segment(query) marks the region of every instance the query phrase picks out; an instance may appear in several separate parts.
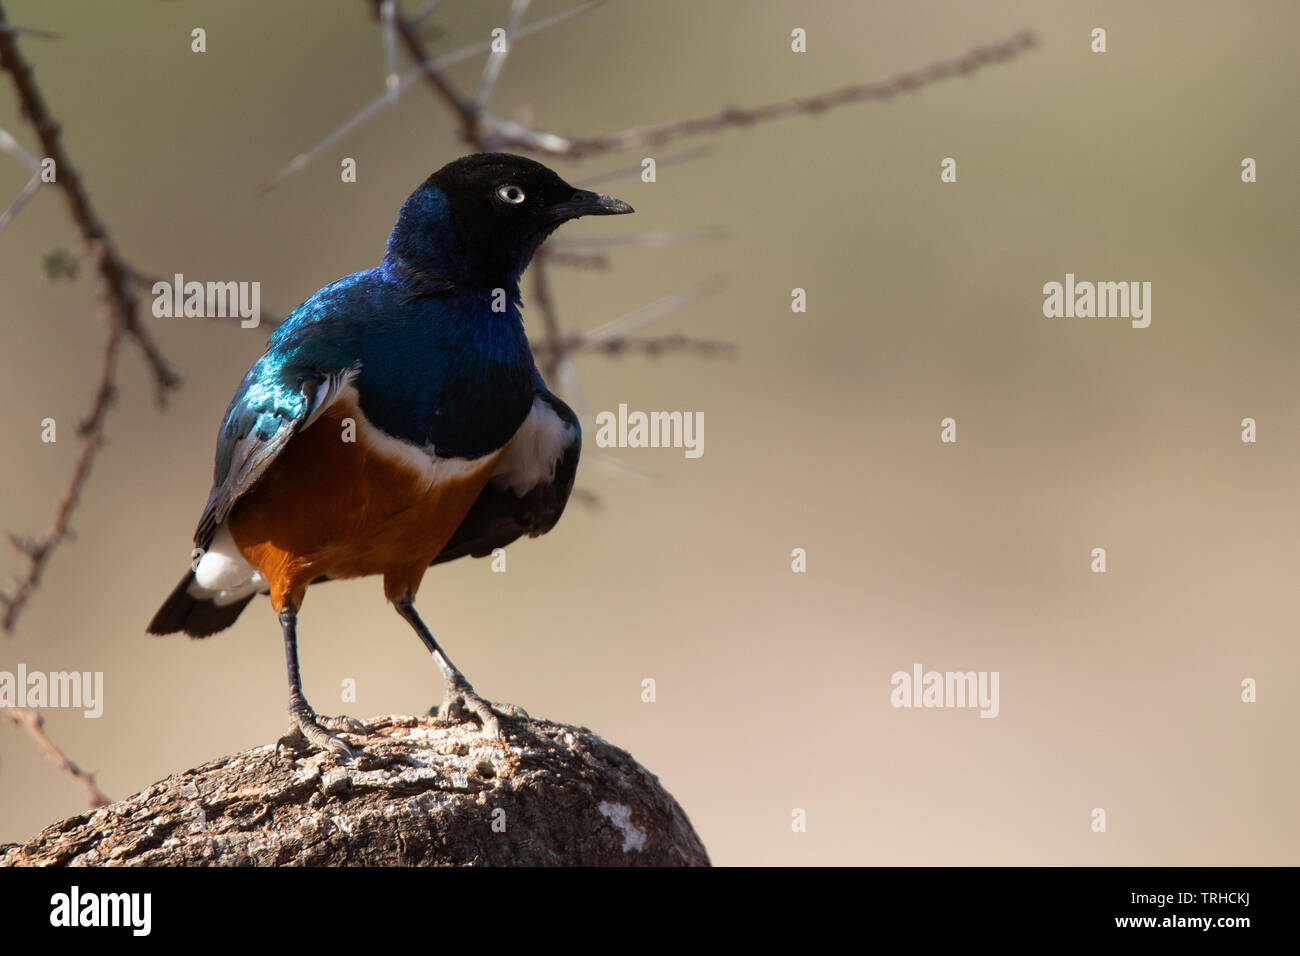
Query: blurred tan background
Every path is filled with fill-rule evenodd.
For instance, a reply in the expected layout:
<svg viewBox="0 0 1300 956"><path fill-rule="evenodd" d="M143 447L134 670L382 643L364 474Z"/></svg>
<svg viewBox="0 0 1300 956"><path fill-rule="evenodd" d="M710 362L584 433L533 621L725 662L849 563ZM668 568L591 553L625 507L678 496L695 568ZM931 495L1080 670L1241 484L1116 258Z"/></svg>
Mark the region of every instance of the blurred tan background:
<svg viewBox="0 0 1300 956"><path fill-rule="evenodd" d="M616 2L516 45L492 103L505 116L527 109L546 130L583 135L880 79L1032 27L1042 45L1011 62L901 98L710 136L707 158L601 187L637 206L636 218L568 225L565 237L722 225L727 238L659 249L615 249L610 271L551 270L562 322L584 330L717 273L727 289L648 330L734 340L737 359L581 357L577 368L591 407L704 411L705 456L693 461L674 448L599 451L651 478L600 468L592 425L579 483L602 499L598 510L575 503L552 535L511 547L506 575L467 560L431 572L419 597L430 627L484 695L586 727L634 753L679 799L718 864L1297 864L1296 615L1300 386L1296 371L1297 149L1294 3ZM4 0L12 21L61 33L61 41L22 41L96 205L132 264L164 276L261 282L264 308L288 310L327 281L376 263L401 201L430 171L465 151L446 112L423 87L264 197L258 187L382 90L381 37L360 0L92 3ZM215 430L234 386L265 344L265 332L199 319L149 320L185 383L167 412L156 411L138 354L126 347L121 394L75 528L13 637L0 636L0 669L104 670L105 716L48 711L49 733L116 798L208 758L273 741L284 728L285 689L279 625L260 598L231 630L206 641L147 638L142 628L183 571L210 480ZM93 275L50 286L39 259L56 246L80 251L60 195L44 191L0 237L0 528L42 533L73 467L73 425L87 405L102 346ZM441 690L420 643L367 579L312 590L300 621L305 693L321 713L422 711ZM84 793L15 728L0 725L0 842L20 840L85 806ZM912 668L1001 671L1001 714L891 708L889 675ZM1043 318L1041 286L1070 272L1082 279L1152 281L1153 322ZM504 24L506 3L447 1L435 50L451 50ZM552 165L574 182L641 159L639 152ZM37 151L4 77L0 125ZM28 172L0 155L0 196L17 195ZM338 182L342 157L358 159L359 183ZM940 444L939 421L957 418L959 444ZM957 158L958 183L939 184L939 161ZM1108 29L1109 53L1088 52L1094 26ZM59 420L58 445L38 441L45 416ZM1239 182L1243 156L1259 161L1259 183ZM208 53L189 52L192 27L207 28ZM1107 548L1109 573L1090 573L1092 548ZM793 27L808 30L808 53L789 52ZM808 289L808 313L790 313L794 286ZM1259 421L1258 444L1239 441L1245 416ZM1108 833L1090 832L1091 808L1107 809ZM808 549L808 573L790 572L793 547ZM1259 703L1239 702L1245 677L1258 680ZM471 90L481 58L452 71ZM338 702L343 679L358 681L358 703ZM791 832L792 808L808 811L807 833ZM644 677L657 680L658 702L641 703ZM566 5L536 2L530 20Z"/></svg>

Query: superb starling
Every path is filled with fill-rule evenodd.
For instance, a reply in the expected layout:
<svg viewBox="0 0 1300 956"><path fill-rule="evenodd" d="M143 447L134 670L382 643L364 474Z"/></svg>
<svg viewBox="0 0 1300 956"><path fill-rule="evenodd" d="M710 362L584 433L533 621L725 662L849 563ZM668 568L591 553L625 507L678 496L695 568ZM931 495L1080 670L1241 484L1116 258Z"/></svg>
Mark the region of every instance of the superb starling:
<svg viewBox="0 0 1300 956"><path fill-rule="evenodd" d="M628 203L575 188L538 162L507 154L475 154L456 160L433 174L404 202L381 265L332 282L305 300L274 333L265 352L244 376L225 414L217 440L214 483L194 537L200 556L149 624L148 631L206 637L229 626L257 593L267 593L280 620L287 659L290 726L314 745L351 753L333 731L366 732L354 719L317 716L301 693L295 619L309 585L327 580L382 574L386 597L424 642L447 683L440 714L452 716L462 704L492 734L500 733L497 715L448 658L415 610L414 596L428 566L467 555L484 556L524 535L539 536L555 526L571 493L580 449L580 424L570 408L547 389L534 361L521 321L519 279L539 245L562 223L581 216L631 213Z"/></svg>

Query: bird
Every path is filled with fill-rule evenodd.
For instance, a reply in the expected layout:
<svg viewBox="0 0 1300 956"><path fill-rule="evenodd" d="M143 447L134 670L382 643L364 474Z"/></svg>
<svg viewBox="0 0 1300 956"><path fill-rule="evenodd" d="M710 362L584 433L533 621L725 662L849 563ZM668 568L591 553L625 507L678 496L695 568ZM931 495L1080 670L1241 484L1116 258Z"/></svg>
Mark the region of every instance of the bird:
<svg viewBox="0 0 1300 956"><path fill-rule="evenodd" d="M425 644L445 683L439 717L476 716L485 734L500 735L498 714L451 661L416 611L414 597L429 567L465 556L484 557L524 536L550 532L563 513L575 479L582 441L579 419L547 386L537 367L523 325L519 279L542 242L559 226L578 217L633 213L626 202L572 186L539 161L504 153L476 153L454 160L430 175L403 203L380 265L336 280L311 295L280 324L237 388L218 431L212 487L195 532L192 565L149 623L148 633L207 637L230 626L255 596L266 592L279 621L287 665L289 732L282 740L352 756L342 732L365 736L365 725L350 717L318 716L303 695L298 657L298 616L309 586L330 580L381 575L385 597Z"/></svg>

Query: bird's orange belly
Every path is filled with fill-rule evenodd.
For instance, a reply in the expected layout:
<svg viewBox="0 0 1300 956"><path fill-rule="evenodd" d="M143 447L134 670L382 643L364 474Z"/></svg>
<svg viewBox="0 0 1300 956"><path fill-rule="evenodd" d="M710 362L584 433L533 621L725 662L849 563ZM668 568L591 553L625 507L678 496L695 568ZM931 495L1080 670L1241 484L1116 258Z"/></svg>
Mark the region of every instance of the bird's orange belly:
<svg viewBox="0 0 1300 956"><path fill-rule="evenodd" d="M415 592L425 571L459 526L493 471L501 451L469 463L454 460L427 464L392 453L391 439L368 441L371 428L355 407L341 400L288 444L253 488L239 500L227 521L241 554L268 582L276 611L289 602L300 607L306 587L319 577L344 578L381 574L390 601ZM355 440L347 441L349 419Z"/></svg>

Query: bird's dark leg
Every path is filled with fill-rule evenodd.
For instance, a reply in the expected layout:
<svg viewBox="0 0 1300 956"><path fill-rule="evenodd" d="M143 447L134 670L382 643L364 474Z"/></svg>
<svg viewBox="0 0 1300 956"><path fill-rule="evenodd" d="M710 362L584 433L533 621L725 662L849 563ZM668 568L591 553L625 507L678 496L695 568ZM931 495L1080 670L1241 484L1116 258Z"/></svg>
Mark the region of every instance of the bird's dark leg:
<svg viewBox="0 0 1300 956"><path fill-rule="evenodd" d="M394 601L394 605L403 618L410 624L431 654L447 683L443 701L438 710L438 715L444 718L451 718L457 707L461 706L480 720L485 733L496 736L500 734L499 719L491 704L476 693L466 678L451 662L415 610L412 598L408 595ZM520 707L498 704L496 709L509 716L528 716Z"/></svg>
<svg viewBox="0 0 1300 956"><path fill-rule="evenodd" d="M290 721L290 734L297 732L309 742L323 749L331 749L349 757L354 754L345 742L329 732L344 731L364 736L366 732L364 724L350 717L328 717L316 715L302 694L297 649L296 626L297 607L287 603L279 614L284 640L288 680L290 692L288 706Z"/></svg>

